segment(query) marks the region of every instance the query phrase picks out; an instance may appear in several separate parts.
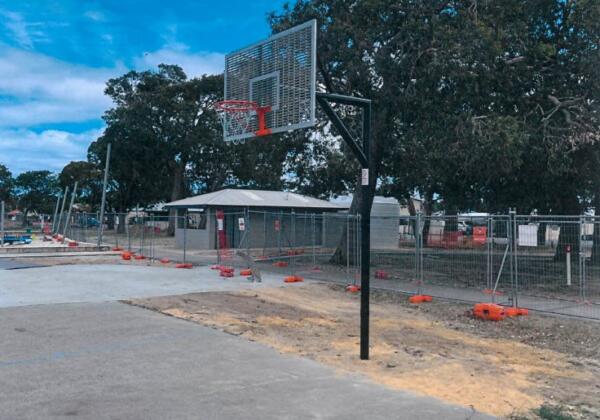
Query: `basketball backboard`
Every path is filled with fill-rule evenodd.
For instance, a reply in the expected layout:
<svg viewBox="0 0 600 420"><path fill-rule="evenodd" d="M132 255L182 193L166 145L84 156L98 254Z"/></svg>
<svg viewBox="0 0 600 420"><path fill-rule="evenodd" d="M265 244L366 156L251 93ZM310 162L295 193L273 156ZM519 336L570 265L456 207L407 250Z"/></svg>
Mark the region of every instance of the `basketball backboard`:
<svg viewBox="0 0 600 420"><path fill-rule="evenodd" d="M225 59L225 78L224 100L217 107L223 121L225 141L234 141L313 126L315 122L316 56L316 19L276 34L265 40L228 54Z"/></svg>

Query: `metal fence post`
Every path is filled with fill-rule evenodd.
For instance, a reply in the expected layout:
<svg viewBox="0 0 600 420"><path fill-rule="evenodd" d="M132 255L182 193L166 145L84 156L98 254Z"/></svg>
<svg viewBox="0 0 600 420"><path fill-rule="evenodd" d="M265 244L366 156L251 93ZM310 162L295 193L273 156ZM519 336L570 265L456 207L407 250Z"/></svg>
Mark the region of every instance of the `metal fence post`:
<svg viewBox="0 0 600 420"><path fill-rule="evenodd" d="M263 248L262 255L264 256L266 255L267 243L267 211L263 211Z"/></svg>
<svg viewBox="0 0 600 420"><path fill-rule="evenodd" d="M312 243L312 251L313 269L316 269L316 230L315 217L315 213L311 213L312 234L312 239L311 237Z"/></svg>
<svg viewBox="0 0 600 420"><path fill-rule="evenodd" d="M297 244L296 219L296 214L294 208L291 211L291 221L292 227L291 238L290 243L291 241L290 247L292 251L292 254L290 258L291 266L292 267L291 272L292 276L296 274L296 258L295 256Z"/></svg>
<svg viewBox="0 0 600 420"><path fill-rule="evenodd" d="M72 212L72 207L73 207L76 194L77 190L78 182L76 181L74 185L69 208L67 213L67 217L65 221L65 225L63 229L63 242L66 235L68 226L70 226L70 220Z"/></svg>
<svg viewBox="0 0 600 420"><path fill-rule="evenodd" d="M1 200L0 207L0 246L4 246L5 227L4 223L5 206L5 202Z"/></svg>
<svg viewBox="0 0 600 420"><path fill-rule="evenodd" d="M585 262L585 254L583 236L585 232L585 220L584 216L580 216L579 219L578 239L579 245L579 293L581 301L586 302L585 279L585 269L586 271Z"/></svg>
<svg viewBox="0 0 600 420"><path fill-rule="evenodd" d="M517 223L516 210L512 208L509 211L509 221L510 243L510 256L511 254L510 263L511 280L512 292L512 303L514 307L518 307L518 288L517 245L518 247L517 238Z"/></svg>
<svg viewBox="0 0 600 420"><path fill-rule="evenodd" d="M350 268L350 221L352 217L349 213L346 219L346 278L349 279L350 275L349 276Z"/></svg>
<svg viewBox="0 0 600 420"><path fill-rule="evenodd" d="M106 194L108 178L108 174L110 163L111 147L111 143L108 143L107 147L105 167L104 173L103 184L102 196L101 201L101 209L100 211L99 222L97 240L97 247L100 248L102 241L103 230L104 216L106 201Z"/></svg>
<svg viewBox="0 0 600 420"><path fill-rule="evenodd" d="M246 242L246 253L249 257L250 256L251 240L252 236L251 235L251 226L250 217L251 213L248 207L244 209L245 213L245 217L246 219L244 225L245 223L244 229L245 227L245 233L247 237Z"/></svg>
<svg viewBox="0 0 600 420"><path fill-rule="evenodd" d="M491 274L492 270L491 261L491 232L492 220L490 215L488 215L487 220L486 244L486 286L488 290L492 290L492 278Z"/></svg>
<svg viewBox="0 0 600 420"><path fill-rule="evenodd" d="M58 212L60 204L60 192L57 197L57 200L54 213L53 216L52 222L52 226L51 233L54 233L55 231L56 223L56 219L58 215Z"/></svg>
<svg viewBox="0 0 600 420"><path fill-rule="evenodd" d="M66 204L66 200L68 195L68 189L69 191L68 185L65 189L62 202L60 213L57 222L56 231L52 233L56 233L56 234L60 233L60 228L64 211L64 208Z"/></svg>
<svg viewBox="0 0 600 420"><path fill-rule="evenodd" d="M187 251L187 223L188 215L187 208L184 214L183 233L183 261L184 265L186 263Z"/></svg>
<svg viewBox="0 0 600 420"><path fill-rule="evenodd" d="M124 218L124 223L127 234L128 250L130 253L131 251L131 233L128 220L127 219L127 213Z"/></svg>
<svg viewBox="0 0 600 420"><path fill-rule="evenodd" d="M420 295L423 293L423 273L422 260L423 256L422 245L423 244L422 240L421 221L422 215L420 211L416 213L415 222L415 251L416 255L417 275L417 281L418 287L417 294Z"/></svg>

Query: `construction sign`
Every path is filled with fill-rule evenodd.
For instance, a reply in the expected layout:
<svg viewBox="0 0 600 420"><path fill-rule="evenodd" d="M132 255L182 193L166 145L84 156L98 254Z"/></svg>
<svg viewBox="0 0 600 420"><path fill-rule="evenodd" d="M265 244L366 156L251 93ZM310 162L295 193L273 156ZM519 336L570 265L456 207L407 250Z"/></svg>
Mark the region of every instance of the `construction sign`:
<svg viewBox="0 0 600 420"><path fill-rule="evenodd" d="M241 218L238 218L238 222L239 230L241 231L245 231L245 221L243 217L239 217Z"/></svg>

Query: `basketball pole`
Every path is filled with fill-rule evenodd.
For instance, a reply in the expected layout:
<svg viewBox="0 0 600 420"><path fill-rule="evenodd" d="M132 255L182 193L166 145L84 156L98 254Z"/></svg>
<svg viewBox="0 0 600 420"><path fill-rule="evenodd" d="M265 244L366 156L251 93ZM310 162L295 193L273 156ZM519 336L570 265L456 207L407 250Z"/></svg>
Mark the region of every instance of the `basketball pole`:
<svg viewBox="0 0 600 420"><path fill-rule="evenodd" d="M360 332L360 360L369 360L369 329L370 307L370 226L371 198L369 165L371 128L371 100L343 95L323 93L316 93L317 101L361 164L361 276ZM332 107L330 103L336 103L359 107L363 110L363 129L362 148L358 139L354 138Z"/></svg>

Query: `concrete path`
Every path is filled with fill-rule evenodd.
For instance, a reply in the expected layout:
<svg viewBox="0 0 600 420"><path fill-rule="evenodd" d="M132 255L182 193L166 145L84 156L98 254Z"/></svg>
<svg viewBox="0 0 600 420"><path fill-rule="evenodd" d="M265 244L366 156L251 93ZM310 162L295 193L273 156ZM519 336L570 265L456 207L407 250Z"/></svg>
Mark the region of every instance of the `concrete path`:
<svg viewBox="0 0 600 420"><path fill-rule="evenodd" d="M0 270L12 270L19 269L36 267L40 267L40 265L33 263L21 260L21 259L0 259Z"/></svg>
<svg viewBox="0 0 600 420"><path fill-rule="evenodd" d="M208 267L185 270L157 267L114 265L72 265L0 271L0 413L2 419L49 419L58 418L101 419L265 419L478 419L489 418L464 407L453 406L431 398L420 397L406 392L394 391L369 382L358 376L347 376L307 359L283 355L265 346L209 328L114 301L120 299L184 293L283 285L280 274L264 274L262 284L252 284L242 278L224 279Z"/></svg>
<svg viewBox="0 0 600 420"><path fill-rule="evenodd" d="M218 272L206 267L197 267L189 270L159 267L96 264L98 265L67 265L32 268L21 270L0 270L0 307L7 307L43 304L78 302L99 302L120 300L124 299L181 294L193 292L237 290L243 288L283 285L282 276L274 274L263 275L263 283L252 283L242 277L237 276L231 279L225 279L218 276Z"/></svg>
<svg viewBox="0 0 600 420"><path fill-rule="evenodd" d="M435 400L387 389L354 376L346 376L306 359L284 356L265 346L188 322L118 303L48 305L0 309L0 414L5 419L43 419L64 418L97 419L346 419L482 419L487 417L473 413L470 409L448 405Z"/></svg>

